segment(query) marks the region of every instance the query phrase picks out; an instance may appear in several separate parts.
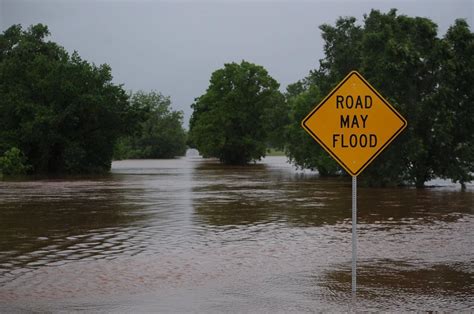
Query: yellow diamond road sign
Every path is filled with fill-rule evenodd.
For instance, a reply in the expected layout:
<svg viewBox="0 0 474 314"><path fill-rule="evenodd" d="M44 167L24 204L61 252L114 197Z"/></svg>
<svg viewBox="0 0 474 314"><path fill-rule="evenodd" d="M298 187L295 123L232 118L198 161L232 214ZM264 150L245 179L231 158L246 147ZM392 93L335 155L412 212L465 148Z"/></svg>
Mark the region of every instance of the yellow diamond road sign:
<svg viewBox="0 0 474 314"><path fill-rule="evenodd" d="M354 176L359 175L389 144L394 138L400 134L407 124L406 120L356 71L352 71L344 79L321 103L312 110L302 122L303 128L328 152L335 158L344 169Z"/></svg>

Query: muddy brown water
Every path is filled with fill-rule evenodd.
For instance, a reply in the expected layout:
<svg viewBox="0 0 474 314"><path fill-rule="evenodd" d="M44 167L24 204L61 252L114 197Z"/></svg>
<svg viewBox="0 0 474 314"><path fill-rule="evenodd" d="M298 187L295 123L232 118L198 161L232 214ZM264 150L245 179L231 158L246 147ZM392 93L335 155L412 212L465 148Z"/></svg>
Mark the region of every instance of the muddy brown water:
<svg viewBox="0 0 474 314"><path fill-rule="evenodd" d="M283 157L269 157L257 164L245 167L227 167L210 160L190 156L174 160L133 160L114 162L110 176L0 181L0 312L31 311L140 312L294 312L368 310L474 310L474 185L469 184L466 191L446 181L433 181L428 189L399 188L383 189L359 188L358 294L355 299L351 294L351 179L320 179L315 173L295 170Z"/></svg>

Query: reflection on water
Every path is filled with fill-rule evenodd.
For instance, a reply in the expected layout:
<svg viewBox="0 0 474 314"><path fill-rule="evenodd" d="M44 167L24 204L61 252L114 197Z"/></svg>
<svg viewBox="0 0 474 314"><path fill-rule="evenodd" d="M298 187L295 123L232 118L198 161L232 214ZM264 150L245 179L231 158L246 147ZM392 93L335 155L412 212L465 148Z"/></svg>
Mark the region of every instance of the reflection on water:
<svg viewBox="0 0 474 314"><path fill-rule="evenodd" d="M73 260L112 259L126 250L138 253L142 249L139 242L130 237L134 232L139 232L138 226L134 226L134 222L142 218L143 214L136 211L136 206L125 202L120 195L120 188L114 181L108 182L100 180L94 181L63 181L59 180L32 182L3 182L1 190L0 221L0 285L8 281L13 281L23 274L45 265L61 265Z"/></svg>
<svg viewBox="0 0 474 314"><path fill-rule="evenodd" d="M145 311L192 311L211 312L234 311L343 311L352 309L391 310L465 310L474 308L474 242L474 185L462 192L457 186L446 185L420 190L409 188L375 189L359 188L359 231L358 298L355 304L350 293L351 238L350 181L346 179L322 179L313 173L294 170L282 157L270 157L259 163L245 167L230 167L195 156L174 160L115 161L111 175L99 177L50 179L0 182L0 311L28 310Z"/></svg>
<svg viewBox="0 0 474 314"><path fill-rule="evenodd" d="M305 180L305 176L297 175L289 168L272 167L272 165L260 164L248 167L235 167L231 168L232 173L228 173L229 169L216 164L203 162L196 167L194 194L195 208L198 214L197 219L201 219L208 224L219 226L244 225L259 223L278 222L283 222L300 226L319 226L325 224L334 224L350 217L350 212L346 211L351 206L349 197L344 197L344 194L350 193L350 187L343 180Z"/></svg>
<svg viewBox="0 0 474 314"><path fill-rule="evenodd" d="M418 263L412 263L389 260L373 260L358 264L357 277L359 286L358 297L365 299L364 310L388 310L399 308L411 311L424 311L432 309L446 308L452 310L472 309L473 303L474 280L472 274L472 269L465 269L470 264L460 264L452 263L444 264L422 265ZM351 274L350 265L346 265L340 269L328 272L323 282L327 289L340 293L351 288ZM405 300L412 301L407 304Z"/></svg>

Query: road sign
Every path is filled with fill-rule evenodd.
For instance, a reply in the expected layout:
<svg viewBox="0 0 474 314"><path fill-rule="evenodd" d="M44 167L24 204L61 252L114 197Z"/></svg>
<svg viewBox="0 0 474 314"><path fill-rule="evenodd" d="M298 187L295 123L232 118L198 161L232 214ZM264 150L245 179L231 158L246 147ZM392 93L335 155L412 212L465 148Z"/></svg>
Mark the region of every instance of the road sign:
<svg viewBox="0 0 474 314"><path fill-rule="evenodd" d="M352 71L344 79L319 105L314 108L302 122L302 127L336 159L342 167L352 175L352 293L356 294L357 233L356 223L357 219L357 175L361 173L388 145L394 138L400 134L407 124L406 120L356 71Z"/></svg>
<svg viewBox="0 0 474 314"><path fill-rule="evenodd" d="M342 167L353 176L359 175L389 144L394 138L400 134L407 124L406 120L356 71L351 71L343 80L321 103L312 110L302 122L303 127L331 156L335 158Z"/></svg>

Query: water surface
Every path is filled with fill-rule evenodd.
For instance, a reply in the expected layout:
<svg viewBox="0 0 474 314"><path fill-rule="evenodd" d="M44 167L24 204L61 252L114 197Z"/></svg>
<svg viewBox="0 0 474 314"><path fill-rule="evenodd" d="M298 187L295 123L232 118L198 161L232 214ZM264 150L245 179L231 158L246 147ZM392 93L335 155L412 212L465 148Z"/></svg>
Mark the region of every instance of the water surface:
<svg viewBox="0 0 474 314"><path fill-rule="evenodd" d="M368 310L474 310L474 187L471 183L465 191L445 181L430 182L435 186L427 189L400 188L380 189L359 188L359 221L358 292L356 301L351 296L351 190L350 179L321 179L315 173L294 170L283 157L270 157L259 163L245 167L224 166L214 161L190 156L174 160L131 160L114 162L111 175L96 177L40 179L26 181L0 181L0 312L29 310L46 311L66 310L140 312L160 311L177 312L189 311L210 312L286 312Z"/></svg>

